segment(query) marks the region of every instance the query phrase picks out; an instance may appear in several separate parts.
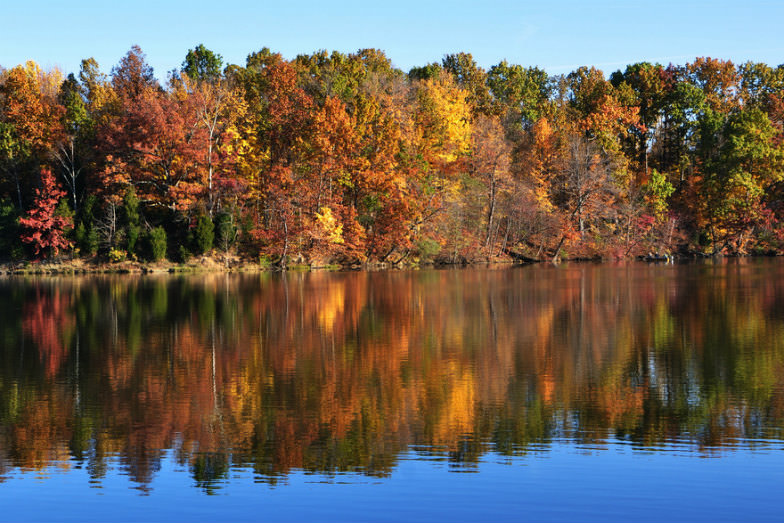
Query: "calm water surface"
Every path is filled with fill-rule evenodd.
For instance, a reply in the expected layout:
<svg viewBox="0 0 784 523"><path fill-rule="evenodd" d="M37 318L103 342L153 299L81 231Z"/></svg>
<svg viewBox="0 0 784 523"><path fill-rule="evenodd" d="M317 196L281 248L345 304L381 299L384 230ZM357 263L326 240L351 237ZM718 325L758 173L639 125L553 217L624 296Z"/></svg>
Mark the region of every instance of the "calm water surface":
<svg viewBox="0 0 784 523"><path fill-rule="evenodd" d="M781 493L784 476L784 262L743 260L712 264L670 265L581 265L405 272L0 279L0 503L5 521L257 520L382 521L784 521Z"/></svg>

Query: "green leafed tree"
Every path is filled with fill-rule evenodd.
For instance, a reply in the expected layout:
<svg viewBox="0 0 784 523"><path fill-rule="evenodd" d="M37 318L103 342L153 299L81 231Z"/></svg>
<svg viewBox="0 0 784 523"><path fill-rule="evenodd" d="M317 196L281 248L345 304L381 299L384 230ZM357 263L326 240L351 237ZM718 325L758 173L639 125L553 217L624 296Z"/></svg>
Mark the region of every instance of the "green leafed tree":
<svg viewBox="0 0 784 523"><path fill-rule="evenodd" d="M194 241L197 252L201 254L207 253L212 249L214 240L214 223L208 214L204 213L198 217L194 233Z"/></svg>
<svg viewBox="0 0 784 523"><path fill-rule="evenodd" d="M704 152L705 164L700 194L701 198L700 205L716 252L726 249L744 254L746 244L765 214L765 196L773 185L784 180L784 152L776 143L777 131L765 113L758 108L753 107L730 115L726 119L716 116L703 126L702 132L715 131L714 136L703 136L704 140L712 145L710 154Z"/></svg>
<svg viewBox="0 0 784 523"><path fill-rule="evenodd" d="M530 67L526 68L520 65L507 63L505 60L489 69L487 82L496 103L501 104L504 111L511 111L511 120L514 126L529 128L542 117L545 116L550 106L550 99L553 90L551 81L545 71L536 67Z"/></svg>
<svg viewBox="0 0 784 523"><path fill-rule="evenodd" d="M182 64L181 69L188 77L194 80L199 81L215 82L221 78L223 66L223 57L206 48L203 44L199 44L193 49L189 50Z"/></svg>
<svg viewBox="0 0 784 523"><path fill-rule="evenodd" d="M125 230L126 250L131 257L135 257L138 249L138 241L141 233L140 218L139 201L133 186L129 186L125 194L123 201L123 225Z"/></svg>

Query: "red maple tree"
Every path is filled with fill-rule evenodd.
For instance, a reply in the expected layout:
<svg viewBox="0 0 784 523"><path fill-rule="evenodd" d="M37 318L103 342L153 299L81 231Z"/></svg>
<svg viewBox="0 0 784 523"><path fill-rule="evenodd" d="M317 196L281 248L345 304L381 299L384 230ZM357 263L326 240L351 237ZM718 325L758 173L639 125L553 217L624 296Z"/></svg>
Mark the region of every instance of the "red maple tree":
<svg viewBox="0 0 784 523"><path fill-rule="evenodd" d="M26 217L20 218L19 223L24 229L21 237L22 241L33 246L36 257L43 258L48 250L52 256L56 256L60 249L66 249L71 247L71 242L65 238L64 233L65 229L73 224L71 217L59 216L54 213L59 200L66 194L57 184L54 176L49 169L44 168L41 170L40 185L35 190L34 202Z"/></svg>

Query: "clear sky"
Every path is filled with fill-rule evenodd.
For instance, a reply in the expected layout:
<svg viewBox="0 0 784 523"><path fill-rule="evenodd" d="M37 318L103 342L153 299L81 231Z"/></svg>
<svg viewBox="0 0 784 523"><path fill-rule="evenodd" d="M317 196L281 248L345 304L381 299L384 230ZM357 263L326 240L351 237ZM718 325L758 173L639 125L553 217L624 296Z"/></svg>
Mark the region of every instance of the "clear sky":
<svg viewBox="0 0 784 523"><path fill-rule="evenodd" d="M350 52L369 47L382 49L397 67L407 71L410 67L440 60L445 54L460 51L470 52L485 69L504 59L514 63L543 67L551 74L568 72L581 65L596 65L607 74L632 62L643 61L683 64L700 55L742 61L752 60L777 65L784 62L784 0L662 0L657 2L608 0L516 1L498 0L468 1L388 0L382 1L150 0L116 2L109 0L40 1L4 0L0 13L0 66L8 68L32 58L44 67L58 66L66 72L77 72L81 58L94 57L107 74L132 45L139 44L161 80L170 69L179 67L188 49L200 43L223 56L226 62L244 65L247 54L266 46L288 58L322 49Z"/></svg>

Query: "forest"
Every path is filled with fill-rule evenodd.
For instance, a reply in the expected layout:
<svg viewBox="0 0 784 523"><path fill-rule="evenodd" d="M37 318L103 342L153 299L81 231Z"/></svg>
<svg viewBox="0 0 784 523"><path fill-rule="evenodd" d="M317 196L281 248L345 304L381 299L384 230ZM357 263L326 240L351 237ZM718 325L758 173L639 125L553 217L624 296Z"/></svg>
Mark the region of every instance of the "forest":
<svg viewBox="0 0 784 523"><path fill-rule="evenodd" d="M188 51L180 69L169 72L165 86L157 80L140 47L134 46L107 75L93 58L83 60L78 74L44 69L32 61L0 71L0 261L83 259L97 262L187 260L210 255L273 266L452 263L519 260L620 259L653 253L685 256L782 254L784 246L784 67L700 57L685 65L637 63L607 75L594 67L581 67L564 76L504 61L484 71L468 53L447 54L442 60L403 72L380 50L364 49L352 54L322 51L288 60L267 48L250 54L244 66L225 64L220 55L200 45Z"/></svg>

